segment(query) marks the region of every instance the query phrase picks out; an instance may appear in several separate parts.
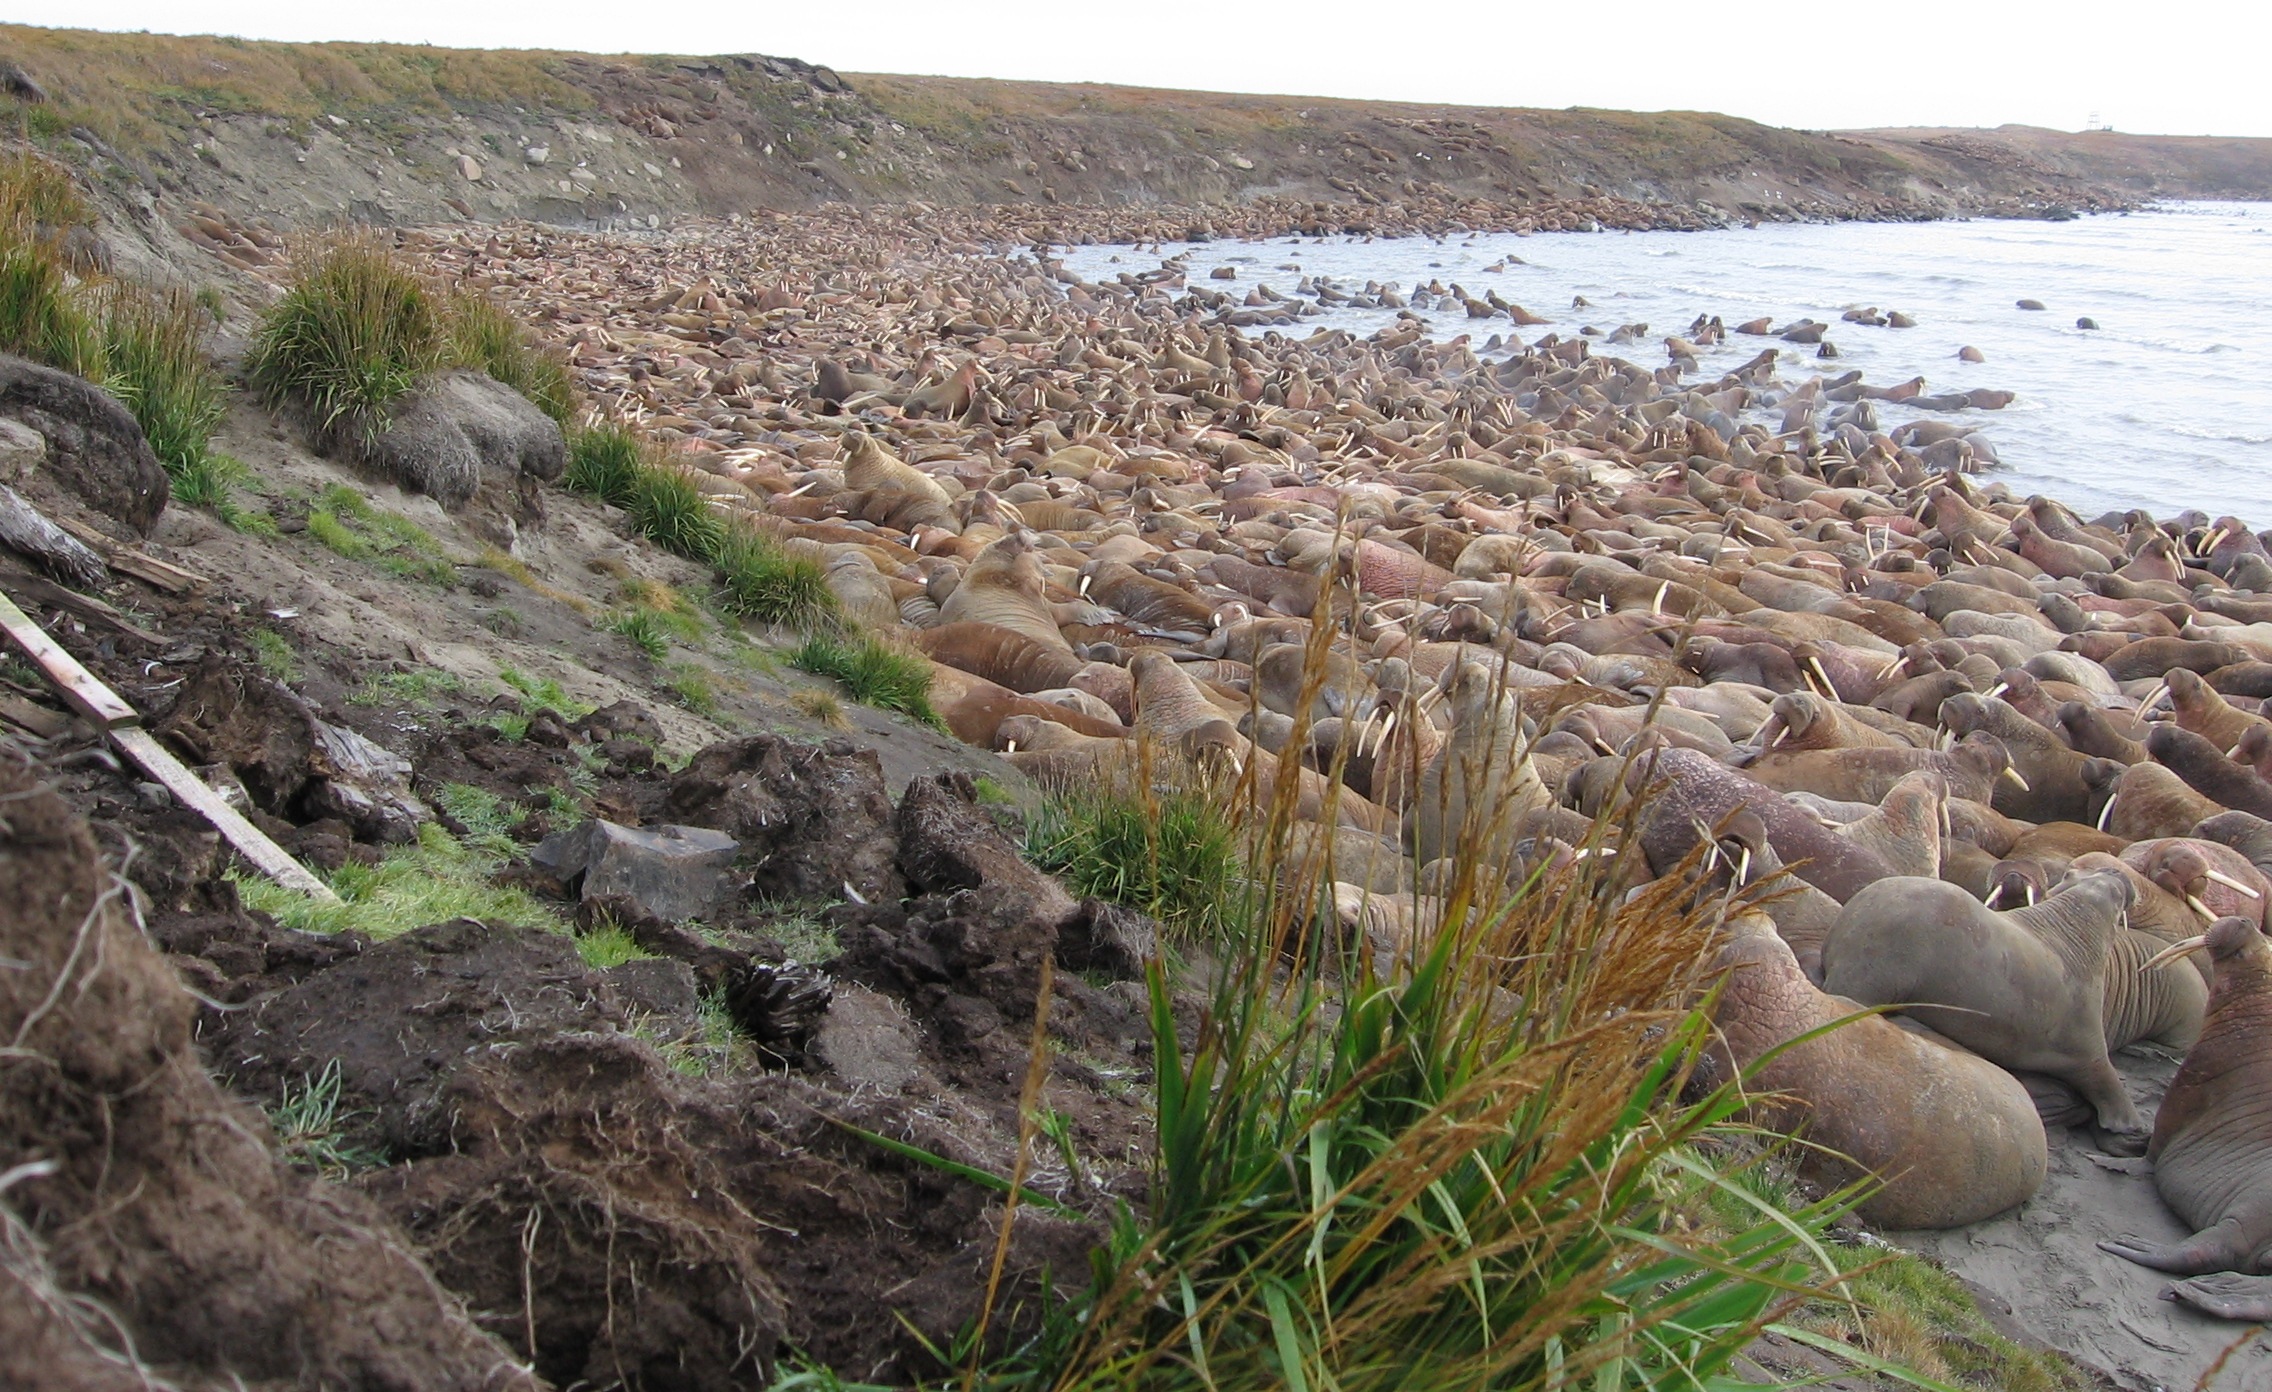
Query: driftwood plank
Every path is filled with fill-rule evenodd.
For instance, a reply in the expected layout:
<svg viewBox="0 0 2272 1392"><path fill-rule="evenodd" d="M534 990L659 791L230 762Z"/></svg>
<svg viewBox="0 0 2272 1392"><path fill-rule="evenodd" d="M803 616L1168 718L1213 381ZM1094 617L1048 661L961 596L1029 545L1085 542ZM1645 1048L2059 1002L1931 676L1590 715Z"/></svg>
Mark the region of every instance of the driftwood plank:
<svg viewBox="0 0 2272 1392"><path fill-rule="evenodd" d="M137 713L53 640L41 627L5 596L0 596L0 630L39 667L66 702L102 730L137 722Z"/></svg>
<svg viewBox="0 0 2272 1392"><path fill-rule="evenodd" d="M89 525L69 518L57 517L55 523L94 551L114 569L172 594L186 593L208 583L208 578L194 571L159 559L137 548L116 541Z"/></svg>
<svg viewBox="0 0 2272 1392"><path fill-rule="evenodd" d="M233 808L142 727L113 728L110 736L139 767L214 825L245 859L278 884L329 902L339 902L333 891Z"/></svg>
<svg viewBox="0 0 2272 1392"><path fill-rule="evenodd" d="M334 892L226 802L140 725L137 713L58 644L5 595L0 595L0 629L41 668L64 700L109 735L137 766L172 792L176 799L205 817L247 861L281 885L328 902L338 902Z"/></svg>

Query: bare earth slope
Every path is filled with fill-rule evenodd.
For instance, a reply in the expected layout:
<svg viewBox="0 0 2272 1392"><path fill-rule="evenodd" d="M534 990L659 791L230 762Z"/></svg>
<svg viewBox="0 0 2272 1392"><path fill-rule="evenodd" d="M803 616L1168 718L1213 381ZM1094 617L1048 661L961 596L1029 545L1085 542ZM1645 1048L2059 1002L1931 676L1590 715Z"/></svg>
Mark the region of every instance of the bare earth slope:
<svg viewBox="0 0 2272 1392"><path fill-rule="evenodd" d="M2272 197L2272 141L2195 139L2031 130L1804 133L1708 113L1493 109L908 76L844 76L794 60L753 55L689 57L474 51L363 44L289 44L0 26L0 55L31 81L0 97L0 119L113 178L289 227L341 220L405 224L521 217L574 225L619 225L830 201L1199 205L1277 196L1330 203L1389 226L1423 223L1430 209L1473 200L1513 206L1596 196L1671 206L1702 222L1797 217L1912 217L2112 206L2160 197Z"/></svg>

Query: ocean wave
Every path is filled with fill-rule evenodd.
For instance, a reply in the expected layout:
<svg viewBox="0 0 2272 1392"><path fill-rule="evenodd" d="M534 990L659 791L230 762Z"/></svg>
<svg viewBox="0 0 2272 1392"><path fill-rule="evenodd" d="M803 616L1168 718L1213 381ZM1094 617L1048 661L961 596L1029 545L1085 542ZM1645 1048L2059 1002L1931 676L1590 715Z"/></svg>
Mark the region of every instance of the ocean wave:
<svg viewBox="0 0 2272 1392"><path fill-rule="evenodd" d="M2200 430L2181 423L2162 427L2174 434L2207 442L2235 444L2253 446L2272 445L2272 434L2253 435L2236 432L2221 432Z"/></svg>

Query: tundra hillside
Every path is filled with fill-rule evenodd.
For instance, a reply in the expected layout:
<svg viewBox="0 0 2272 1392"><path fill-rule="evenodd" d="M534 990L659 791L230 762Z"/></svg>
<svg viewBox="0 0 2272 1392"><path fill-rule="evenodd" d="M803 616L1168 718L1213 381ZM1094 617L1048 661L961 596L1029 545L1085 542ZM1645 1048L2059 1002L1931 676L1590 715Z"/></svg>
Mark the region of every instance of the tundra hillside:
<svg viewBox="0 0 2272 1392"><path fill-rule="evenodd" d="M574 225L605 225L826 203L1216 205L1268 198L1327 203L1344 224L1408 225L1467 201L1516 206L1604 196L1660 206L1674 223L1789 218L1903 218L2119 206L2154 199L2272 195L2272 141L2057 133L2043 130L1798 132L1708 113L1490 109L1040 83L839 74L788 58L617 56L348 44L289 44L0 26L0 55L15 66L0 113L73 164L93 159L114 178L289 227L340 221L407 225L517 217Z"/></svg>

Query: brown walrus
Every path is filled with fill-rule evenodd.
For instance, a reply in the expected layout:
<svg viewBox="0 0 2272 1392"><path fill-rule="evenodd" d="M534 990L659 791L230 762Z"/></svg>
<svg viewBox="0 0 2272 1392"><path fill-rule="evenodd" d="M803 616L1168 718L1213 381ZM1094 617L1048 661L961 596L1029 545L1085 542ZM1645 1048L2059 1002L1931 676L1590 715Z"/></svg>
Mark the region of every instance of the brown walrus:
<svg viewBox="0 0 2272 1392"><path fill-rule="evenodd" d="M1801 1173L1826 1189L1841 1187L1865 1170L1887 1181L1858 1210L1873 1225L1894 1229L1947 1228L1978 1222L2026 1201L2038 1191L2047 1170L2046 1138L2027 1090L2002 1069L1929 1031L1908 1029L1880 1015L1858 1015L1863 1005L1819 990L1804 976L1790 949L1758 914L1733 918L1721 961L1731 973L1714 1012L1720 1067L1748 1067L1770 1050L1825 1026L1836 1026L1786 1050L1758 1069L1750 1081L1757 1090L1777 1094L1754 1107L1754 1118L1776 1130L1803 1130L1809 1145L1800 1155Z"/></svg>
<svg viewBox="0 0 2272 1392"><path fill-rule="evenodd" d="M2195 942L2173 945L2171 954L2205 944L2215 964L2204 1027L2160 1104L2148 1149L2157 1190L2174 1214L2197 1231L2183 1243L2160 1245L2127 1236L2098 1243L2103 1250L2158 1270L2198 1279L2177 1283L2171 1295L2216 1316L2255 1321L2272 1320L2272 1106L2272 943L2248 920L2225 917Z"/></svg>
<svg viewBox="0 0 2272 1392"><path fill-rule="evenodd" d="M1957 887L1938 880L1898 877L1871 884L1848 902L1823 945L1824 988L1867 1003L1904 1006L1926 1024L2006 1068L2051 1074L2077 1089L2094 1107L2102 1144L2135 1155L2144 1149L2147 1132L2109 1058L2104 1022L2105 979L2114 938L2135 895L2129 880L2116 872L2075 875L2036 905L1998 913Z"/></svg>

